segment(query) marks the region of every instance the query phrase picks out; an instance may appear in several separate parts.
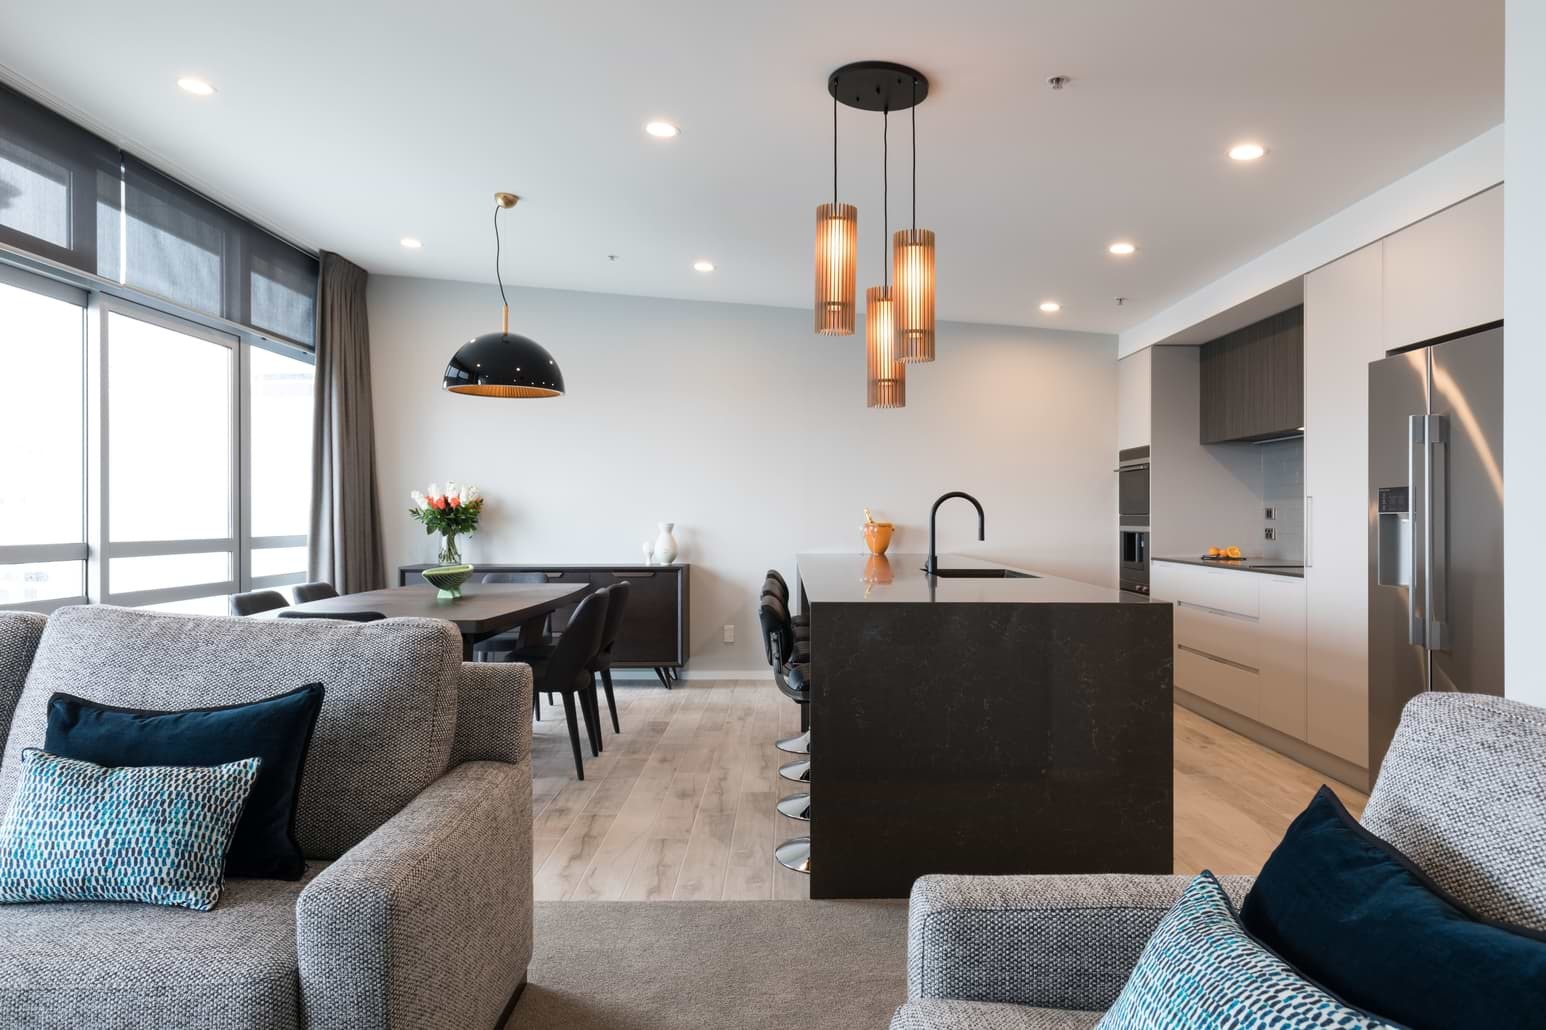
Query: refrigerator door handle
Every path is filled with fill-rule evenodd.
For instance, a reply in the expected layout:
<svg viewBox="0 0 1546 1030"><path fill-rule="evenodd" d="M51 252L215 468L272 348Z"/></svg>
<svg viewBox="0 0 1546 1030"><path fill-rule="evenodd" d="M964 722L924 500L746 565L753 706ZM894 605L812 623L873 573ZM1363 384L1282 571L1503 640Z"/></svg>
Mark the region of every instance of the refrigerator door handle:
<svg viewBox="0 0 1546 1030"><path fill-rule="evenodd" d="M1427 593L1428 575L1427 550L1428 486L1426 476L1428 468L1427 455L1427 415L1410 415L1409 419L1408 448L1408 464L1409 550L1412 560L1411 578L1407 590L1409 644L1427 647Z"/></svg>
<svg viewBox="0 0 1546 1030"><path fill-rule="evenodd" d="M1306 495L1304 499L1304 563L1307 568L1314 566L1314 524L1313 520L1314 510L1314 499L1312 495Z"/></svg>
<svg viewBox="0 0 1546 1030"><path fill-rule="evenodd" d="M1424 559L1427 569L1425 607L1427 614L1425 628L1426 646L1431 652L1448 649L1447 628L1447 418L1441 415L1426 416L1426 442L1425 452L1427 489L1425 500L1427 511L1427 527Z"/></svg>

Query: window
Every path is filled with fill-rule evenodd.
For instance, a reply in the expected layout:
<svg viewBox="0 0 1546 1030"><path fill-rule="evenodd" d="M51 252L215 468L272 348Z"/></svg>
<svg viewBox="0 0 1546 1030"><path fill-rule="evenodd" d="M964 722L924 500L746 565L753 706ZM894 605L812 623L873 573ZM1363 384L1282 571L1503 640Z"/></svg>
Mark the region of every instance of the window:
<svg viewBox="0 0 1546 1030"><path fill-rule="evenodd" d="M0 484L0 606L28 604L47 608L83 599L87 553L84 514L85 450L84 318L86 294L39 280L31 291L17 284L32 280L0 271L0 383L13 384L0 404L0 440L8 441Z"/></svg>
<svg viewBox="0 0 1546 1030"><path fill-rule="evenodd" d="M224 613L228 594L246 589L288 586L305 580L310 498L313 366L305 352L276 350L266 340L221 331L103 294L80 290L0 265L0 436L27 445L8 449L0 482L0 607L42 610L89 601L198 613Z"/></svg>

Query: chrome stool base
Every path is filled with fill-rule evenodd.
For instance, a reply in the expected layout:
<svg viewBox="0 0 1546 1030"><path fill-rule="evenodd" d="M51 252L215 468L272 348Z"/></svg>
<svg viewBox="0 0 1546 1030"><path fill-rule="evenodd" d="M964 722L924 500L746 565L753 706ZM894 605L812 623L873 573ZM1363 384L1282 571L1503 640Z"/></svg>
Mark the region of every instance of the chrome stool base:
<svg viewBox="0 0 1546 1030"><path fill-rule="evenodd" d="M794 872L809 875L810 871L811 847L810 837L797 837L783 843L775 849L775 858L784 867Z"/></svg>
<svg viewBox="0 0 1546 1030"><path fill-rule="evenodd" d="M776 741L775 746L781 751L792 754L806 756L810 755L810 732L806 731L800 735Z"/></svg>
<svg viewBox="0 0 1546 1030"><path fill-rule="evenodd" d="M802 783L809 783L811 779L811 763L808 759L783 765L779 770L780 777L791 782Z"/></svg>
<svg viewBox="0 0 1546 1030"><path fill-rule="evenodd" d="M790 795L780 800L777 804L778 811L783 815L789 818L805 822L810 822L811 797L809 793L802 792Z"/></svg>

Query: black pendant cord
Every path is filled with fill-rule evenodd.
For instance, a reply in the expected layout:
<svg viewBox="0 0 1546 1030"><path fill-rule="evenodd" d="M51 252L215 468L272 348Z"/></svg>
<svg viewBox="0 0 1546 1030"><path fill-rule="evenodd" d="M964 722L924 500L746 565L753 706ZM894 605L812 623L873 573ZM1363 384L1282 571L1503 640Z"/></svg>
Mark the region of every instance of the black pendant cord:
<svg viewBox="0 0 1546 1030"><path fill-rule="evenodd" d="M498 217L504 206L496 204L494 215L494 233L496 240L496 278L499 288L503 305L508 309L508 302L506 298L500 270L500 258L501 250Z"/></svg>
<svg viewBox="0 0 1546 1030"><path fill-rule="evenodd" d="M833 203L835 209L838 202L838 102L834 94L833 101Z"/></svg>
<svg viewBox="0 0 1546 1030"><path fill-rule="evenodd" d="M912 105L910 109L911 127L911 152L912 196L912 228L916 232L916 182L917 156L916 139L917 81L915 77L912 81Z"/></svg>
<svg viewBox="0 0 1546 1030"><path fill-rule="evenodd" d="M890 270L889 247L889 109L883 112L883 288L889 290L889 274Z"/></svg>

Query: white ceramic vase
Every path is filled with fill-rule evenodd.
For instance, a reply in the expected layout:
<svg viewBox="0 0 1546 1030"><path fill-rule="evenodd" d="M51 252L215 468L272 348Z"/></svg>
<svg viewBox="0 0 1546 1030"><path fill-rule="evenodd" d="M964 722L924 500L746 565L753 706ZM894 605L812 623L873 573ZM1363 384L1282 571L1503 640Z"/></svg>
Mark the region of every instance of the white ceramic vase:
<svg viewBox="0 0 1546 1030"><path fill-rule="evenodd" d="M654 542L651 540L647 540L642 543L642 551L644 558L644 564L649 565L653 564Z"/></svg>
<svg viewBox="0 0 1546 1030"><path fill-rule="evenodd" d="M654 544L653 559L656 564L668 565L673 563L677 555L677 543L672 533L675 523L665 522L657 523L659 532Z"/></svg>

